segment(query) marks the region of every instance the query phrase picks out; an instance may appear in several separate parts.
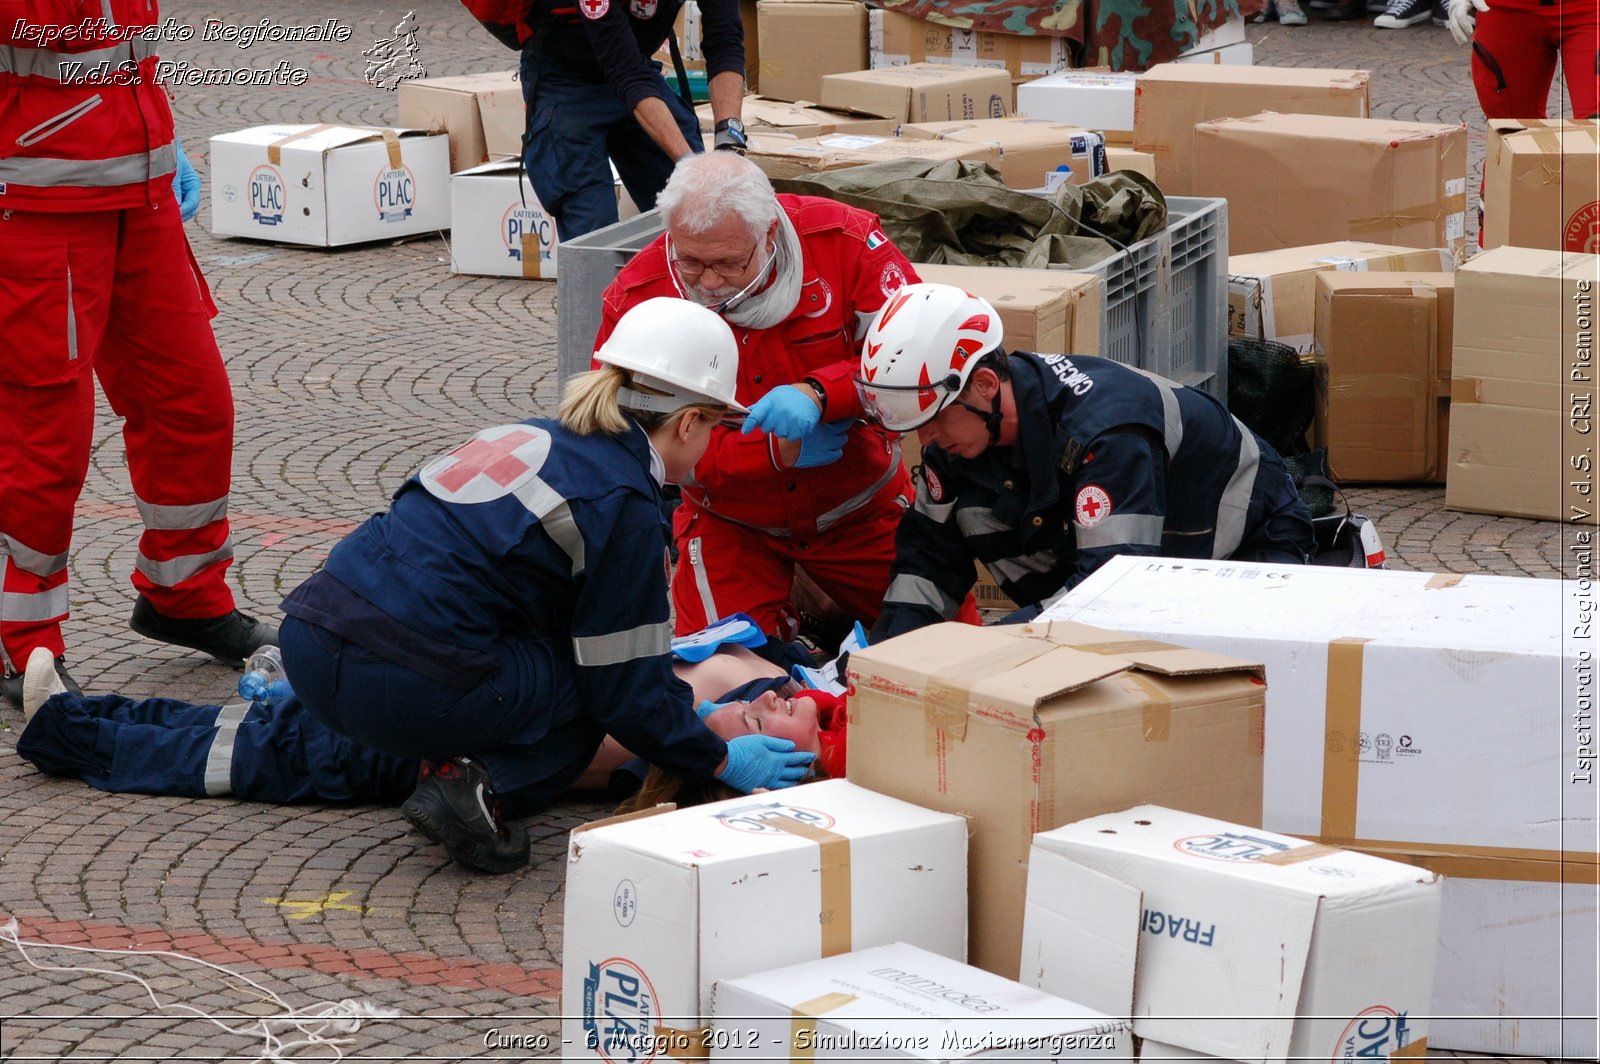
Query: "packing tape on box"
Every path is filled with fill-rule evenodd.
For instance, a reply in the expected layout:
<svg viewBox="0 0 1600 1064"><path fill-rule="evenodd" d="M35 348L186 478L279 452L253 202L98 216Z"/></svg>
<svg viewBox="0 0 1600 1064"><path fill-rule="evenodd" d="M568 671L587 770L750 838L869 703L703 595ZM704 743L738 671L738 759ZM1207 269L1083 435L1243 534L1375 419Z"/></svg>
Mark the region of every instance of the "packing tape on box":
<svg viewBox="0 0 1600 1064"><path fill-rule="evenodd" d="M1059 645L1046 640L1016 639L1013 646L990 652L983 659L970 661L959 667L942 670L929 678L922 697L925 722L925 750L931 756L939 744L938 734L942 732L951 740L964 741L968 721L971 689L976 682L1014 669L1030 661L1059 649Z"/></svg>
<svg viewBox="0 0 1600 1064"><path fill-rule="evenodd" d="M1310 845L1291 849L1257 858L1254 863L1283 866L1295 864L1342 852L1342 847L1319 843L1314 843Z"/></svg>
<svg viewBox="0 0 1600 1064"><path fill-rule="evenodd" d="M1580 851L1523 849L1510 847L1487 847L1360 838L1341 838L1322 836L1317 841L1426 869L1447 877L1467 879L1593 885L1600 884L1600 855Z"/></svg>
<svg viewBox="0 0 1600 1064"><path fill-rule="evenodd" d="M1458 404L1477 403L1482 401L1482 380L1477 378L1454 378L1451 383L1450 398L1452 404Z"/></svg>
<svg viewBox="0 0 1600 1064"><path fill-rule="evenodd" d="M1464 578L1462 574L1435 574L1424 585L1425 589L1443 589L1457 586Z"/></svg>
<svg viewBox="0 0 1600 1064"><path fill-rule="evenodd" d="M282 147L294 141L315 135L322 132L339 127L335 124L318 124L270 143L267 147L268 160L270 164L276 166L281 164L281 151Z"/></svg>
<svg viewBox="0 0 1600 1064"><path fill-rule="evenodd" d="M852 925L850 840L846 836L819 828L791 817L780 816L767 819L764 823L785 832L816 843L820 852L820 911L821 957L829 957L848 953L852 950L853 934Z"/></svg>
<svg viewBox="0 0 1600 1064"><path fill-rule="evenodd" d="M1113 641L1085 644L1068 644L1071 649L1104 655L1130 656L1150 652L1164 652L1184 649L1174 644L1148 639Z"/></svg>
<svg viewBox="0 0 1600 1064"><path fill-rule="evenodd" d="M1170 737L1172 709L1172 700L1152 678L1131 670L1118 677L1129 681L1145 697L1141 708L1144 739L1148 742L1167 742Z"/></svg>
<svg viewBox="0 0 1600 1064"><path fill-rule="evenodd" d="M660 1053L676 1060L696 1062L709 1060L713 1034L713 1028L709 1026L691 1029L657 1025L652 1030L654 1043Z"/></svg>
<svg viewBox="0 0 1600 1064"><path fill-rule="evenodd" d="M1360 761L1358 739L1361 729L1361 706L1364 646L1371 640L1364 638L1341 638L1328 643L1325 712L1325 731L1321 821L1324 839L1354 836Z"/></svg>
<svg viewBox="0 0 1600 1064"><path fill-rule="evenodd" d="M813 1060L816 1042L816 1025L813 1021L828 1013L836 1010L857 1000L857 995L840 992L832 992L795 1005L791 1011L790 1049L789 1058L793 1063Z"/></svg>
<svg viewBox="0 0 1600 1064"><path fill-rule="evenodd" d="M1426 1059L1427 1039L1423 1037L1390 1052L1389 1060L1401 1059Z"/></svg>
<svg viewBox="0 0 1600 1064"><path fill-rule="evenodd" d="M522 233L520 250L521 258L521 274L524 279L542 279L540 254L541 250L541 243L537 232L530 231Z"/></svg>
<svg viewBox="0 0 1600 1064"><path fill-rule="evenodd" d="M336 128L349 128L380 134L385 144L391 169L400 169L403 161L398 134L395 130L387 128L360 126L343 126L335 124L319 124L273 142L267 146L268 161L272 166L280 165L282 147L294 141Z"/></svg>

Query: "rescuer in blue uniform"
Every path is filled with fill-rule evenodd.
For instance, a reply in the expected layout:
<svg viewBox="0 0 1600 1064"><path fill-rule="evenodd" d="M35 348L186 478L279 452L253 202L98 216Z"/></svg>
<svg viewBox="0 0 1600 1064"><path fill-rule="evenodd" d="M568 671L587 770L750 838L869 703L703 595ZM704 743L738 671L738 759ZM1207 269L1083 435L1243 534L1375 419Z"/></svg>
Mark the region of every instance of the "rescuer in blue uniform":
<svg viewBox="0 0 1600 1064"><path fill-rule="evenodd" d="M874 640L951 618L975 580L974 561L983 561L1004 591L1022 607L1007 621L1030 620L1115 554L1306 563L1314 546L1312 520L1278 454L1206 394L1099 357L1005 352L999 316L987 302L948 285L918 284L905 287L882 307L865 337L859 380L869 413L890 430L916 431L924 447L916 503L897 527L896 558Z"/></svg>
<svg viewBox="0 0 1600 1064"><path fill-rule="evenodd" d="M523 164L541 204L554 216L561 240L569 240L619 220L611 163L640 211L652 209L678 158L704 150L694 109L669 88L653 56L674 31L674 22L685 0L534 0L528 25L517 30L523 38L520 74L528 114ZM740 119L745 63L739 0L699 0L702 42L715 128L715 148L744 152L746 140Z"/></svg>
<svg viewBox="0 0 1600 1064"><path fill-rule="evenodd" d="M536 419L482 430L460 447L428 463L398 490L387 513L375 515L334 548L324 568L288 595L280 635L285 671L300 702L323 724L370 750L425 761L415 791L401 809L410 822L464 864L494 873L516 869L528 860L528 837L505 820L542 809L585 771L607 733L639 757L696 779L717 778L739 791L786 786L803 778L814 755L767 735L718 738L697 717L690 689L670 670L667 529L661 514L661 486L688 476L720 418L745 412L734 400L739 354L731 330L715 313L683 299L656 299L632 309L596 356L602 367L569 381L556 420Z"/></svg>

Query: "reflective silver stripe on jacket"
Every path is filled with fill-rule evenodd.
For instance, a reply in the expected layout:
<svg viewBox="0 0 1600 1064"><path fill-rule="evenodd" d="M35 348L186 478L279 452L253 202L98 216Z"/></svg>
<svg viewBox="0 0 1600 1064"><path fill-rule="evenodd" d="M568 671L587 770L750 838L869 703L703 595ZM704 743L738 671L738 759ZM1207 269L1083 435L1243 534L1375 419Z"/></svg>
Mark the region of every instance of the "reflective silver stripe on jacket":
<svg viewBox="0 0 1600 1064"><path fill-rule="evenodd" d="M4 592L0 597L0 620L8 622L47 622L61 619L68 614L70 607L67 585L63 584L57 587L37 593Z"/></svg>
<svg viewBox="0 0 1600 1064"><path fill-rule="evenodd" d="M219 499L208 502L180 505L157 504L135 497L135 503L145 527L152 530L190 530L202 528L226 517L229 503L229 496L225 495Z"/></svg>
<svg viewBox="0 0 1600 1064"><path fill-rule="evenodd" d="M575 661L580 666L605 666L616 665L643 658L655 657L669 652L671 648L672 628L669 620L624 631L594 636L574 637L573 642Z"/></svg>
<svg viewBox="0 0 1600 1064"><path fill-rule="evenodd" d="M1114 514L1087 528L1080 523L1075 525L1076 545L1081 548L1111 546L1130 544L1160 546L1165 522L1163 516L1138 514Z"/></svg>
<svg viewBox="0 0 1600 1064"><path fill-rule="evenodd" d="M1228 558L1243 542L1250 503L1259 465L1260 454L1254 433L1238 424L1241 435L1240 455L1238 464L1219 501L1212 558L1217 559Z"/></svg>
<svg viewBox="0 0 1600 1064"><path fill-rule="evenodd" d="M1007 524L996 517L992 508L974 506L961 508L956 514L956 524L963 536L970 538L989 534L1006 532L1015 530L1014 526Z"/></svg>
<svg viewBox="0 0 1600 1064"><path fill-rule="evenodd" d="M66 568L69 556L67 552L53 555L43 553L23 544L11 536L0 534L0 558L10 557L17 568L39 577L50 577Z"/></svg>
<svg viewBox="0 0 1600 1064"><path fill-rule="evenodd" d="M81 77L103 63L112 68L131 56L134 61L142 61L155 55L154 42L146 41L141 34L126 42L122 42L102 48L78 53L57 52L43 48L6 45L0 45L0 73L58 82L70 71L81 71Z"/></svg>
<svg viewBox="0 0 1600 1064"><path fill-rule="evenodd" d="M908 574L900 574L892 580L885 594L885 605L903 605L926 606L939 612L941 616L947 619L955 616L960 604L946 595L931 581L924 577Z"/></svg>
<svg viewBox="0 0 1600 1064"><path fill-rule="evenodd" d="M136 569L158 586L171 587L193 577L209 566L232 558L234 554L231 537L223 546L202 554L180 556L169 560L154 560L140 552L136 559Z"/></svg>
<svg viewBox="0 0 1600 1064"><path fill-rule="evenodd" d="M571 574L575 577L584 571L585 563L585 545L567 500L538 476L534 476L513 490L513 495L540 520L541 526L555 543L567 554L571 563Z"/></svg>
<svg viewBox="0 0 1600 1064"><path fill-rule="evenodd" d="M1009 582L1018 580L1031 573L1043 573L1052 571L1059 563L1059 557L1054 551L1046 550L1027 555L989 561L984 563L996 580Z"/></svg>
<svg viewBox="0 0 1600 1064"><path fill-rule="evenodd" d="M901 467L901 448L897 439L892 446L889 464L876 482L818 517L816 527L819 533L825 531L840 520L866 505L886 486L894 479ZM779 538L787 538L792 534L789 528L761 526L724 514L702 501L702 508L722 519L736 525Z"/></svg>
<svg viewBox="0 0 1600 1064"><path fill-rule="evenodd" d="M204 789L208 796L217 797L231 794L231 767L239 729L251 707L251 703L239 703L221 707L215 720L216 732L207 753L204 775Z"/></svg>
<svg viewBox="0 0 1600 1064"><path fill-rule="evenodd" d="M15 157L0 160L0 183L12 182L33 187L68 185L86 187L113 187L144 182L173 174L176 168L176 154L174 146L170 143L147 153L143 152L103 159L65 159L46 157Z"/></svg>
<svg viewBox="0 0 1600 1064"><path fill-rule="evenodd" d="M703 541L701 537L692 537L688 542L688 558L705 618L709 624L721 618L716 605L705 565Z"/></svg>

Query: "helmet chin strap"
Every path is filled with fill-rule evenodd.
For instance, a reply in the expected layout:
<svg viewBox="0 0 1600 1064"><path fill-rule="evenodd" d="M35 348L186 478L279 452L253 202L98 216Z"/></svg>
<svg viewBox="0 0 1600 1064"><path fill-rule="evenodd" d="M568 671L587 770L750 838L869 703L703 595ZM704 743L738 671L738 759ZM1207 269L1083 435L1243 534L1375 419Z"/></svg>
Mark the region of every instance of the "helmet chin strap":
<svg viewBox="0 0 1600 1064"><path fill-rule="evenodd" d="M998 445L1000 430L1002 422L1002 415L1000 395L998 388L992 400L991 410L985 411L957 398L956 403L984 420L991 445Z"/></svg>

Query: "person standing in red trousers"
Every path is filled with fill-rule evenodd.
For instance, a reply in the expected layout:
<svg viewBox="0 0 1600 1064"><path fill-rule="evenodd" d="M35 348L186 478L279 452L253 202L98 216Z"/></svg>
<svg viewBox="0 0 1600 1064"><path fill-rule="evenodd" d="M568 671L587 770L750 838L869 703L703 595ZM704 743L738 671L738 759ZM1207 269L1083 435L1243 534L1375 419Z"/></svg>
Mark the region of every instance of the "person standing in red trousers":
<svg viewBox="0 0 1600 1064"><path fill-rule="evenodd" d="M225 576L233 555L227 517L233 430L232 392L209 320L217 312L183 231L173 180L181 159L165 88L156 82L157 0L0 0L0 439L0 638L7 670L0 694L19 700L21 667L37 647L49 648L64 675L62 621L69 615L68 564L74 508L87 474L94 418L95 377L123 425L131 483L144 528L132 581L138 593L130 625L142 635L237 662L276 638L276 629L237 611Z"/></svg>
<svg viewBox="0 0 1600 1064"><path fill-rule="evenodd" d="M1545 119L1546 105L1559 57L1575 119L1600 117L1600 4L1600 0L1449 0L1448 26L1458 43L1472 45L1472 73L1478 100L1487 118Z"/></svg>

